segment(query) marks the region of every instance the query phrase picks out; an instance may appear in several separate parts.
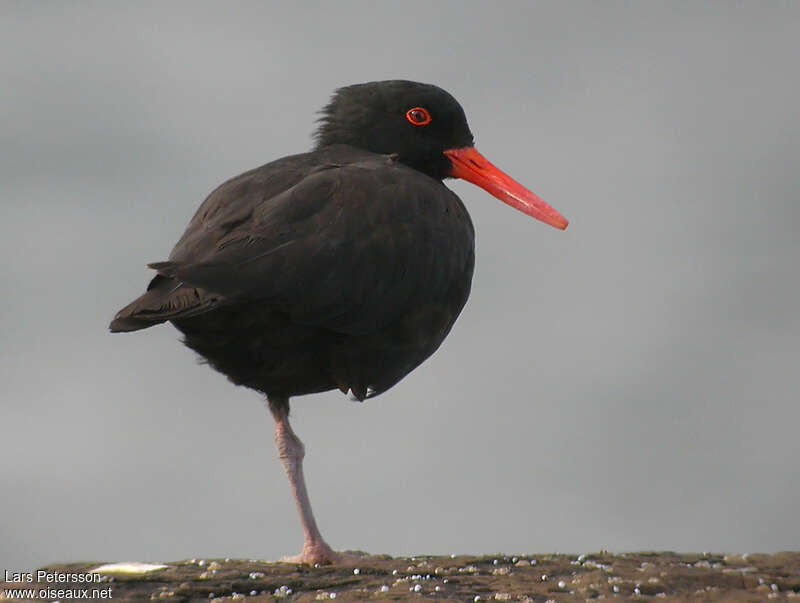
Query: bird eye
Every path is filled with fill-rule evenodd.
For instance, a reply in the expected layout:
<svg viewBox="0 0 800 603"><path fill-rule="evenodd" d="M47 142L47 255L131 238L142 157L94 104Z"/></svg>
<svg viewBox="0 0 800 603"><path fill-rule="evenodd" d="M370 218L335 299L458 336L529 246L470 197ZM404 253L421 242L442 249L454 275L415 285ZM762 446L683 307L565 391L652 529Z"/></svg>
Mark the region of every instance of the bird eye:
<svg viewBox="0 0 800 603"><path fill-rule="evenodd" d="M419 126L425 126L431 123L432 119L429 112L425 108L419 107L415 107L406 111L406 118L412 125Z"/></svg>

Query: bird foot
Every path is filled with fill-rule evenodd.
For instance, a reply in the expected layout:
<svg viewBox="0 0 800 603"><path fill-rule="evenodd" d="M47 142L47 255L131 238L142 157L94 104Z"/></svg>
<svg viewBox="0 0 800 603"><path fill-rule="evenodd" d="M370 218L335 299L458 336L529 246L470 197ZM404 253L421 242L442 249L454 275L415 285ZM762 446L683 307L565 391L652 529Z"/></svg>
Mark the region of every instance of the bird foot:
<svg viewBox="0 0 800 603"><path fill-rule="evenodd" d="M298 563L312 566L319 565L347 565L356 563L363 557L345 553L341 553L334 551L325 541L318 543L305 543L303 550L299 555L284 557L280 561L288 563Z"/></svg>

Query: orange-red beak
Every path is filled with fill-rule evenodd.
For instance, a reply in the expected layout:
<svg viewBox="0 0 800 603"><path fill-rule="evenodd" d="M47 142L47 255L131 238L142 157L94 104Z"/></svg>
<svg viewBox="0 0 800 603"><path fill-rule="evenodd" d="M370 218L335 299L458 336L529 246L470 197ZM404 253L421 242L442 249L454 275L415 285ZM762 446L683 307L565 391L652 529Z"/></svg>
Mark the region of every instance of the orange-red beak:
<svg viewBox="0 0 800 603"><path fill-rule="evenodd" d="M465 147L445 150L444 154L451 160L452 168L447 175L466 180L482 188L500 200L530 216L562 230L567 227L568 221L549 205L532 192L514 180L491 163L473 147Z"/></svg>

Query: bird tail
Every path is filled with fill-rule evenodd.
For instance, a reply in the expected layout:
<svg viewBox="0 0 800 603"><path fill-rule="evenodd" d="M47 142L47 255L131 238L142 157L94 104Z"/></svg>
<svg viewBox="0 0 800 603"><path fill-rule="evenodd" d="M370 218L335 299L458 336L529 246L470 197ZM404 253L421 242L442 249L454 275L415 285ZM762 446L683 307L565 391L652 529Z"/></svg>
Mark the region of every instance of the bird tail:
<svg viewBox="0 0 800 603"><path fill-rule="evenodd" d="M109 325L110 332L129 332L144 329L171 320L185 318L205 313L216 307L223 301L222 297L185 284L175 279L160 275L155 276L148 287L148 291L119 311Z"/></svg>

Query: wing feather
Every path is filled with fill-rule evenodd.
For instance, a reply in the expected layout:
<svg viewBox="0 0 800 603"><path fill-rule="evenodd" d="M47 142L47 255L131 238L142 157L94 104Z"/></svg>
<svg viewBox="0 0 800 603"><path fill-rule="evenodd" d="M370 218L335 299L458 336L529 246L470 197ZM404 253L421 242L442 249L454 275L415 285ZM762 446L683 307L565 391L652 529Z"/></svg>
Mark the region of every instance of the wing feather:
<svg viewBox="0 0 800 603"><path fill-rule="evenodd" d="M318 166L282 178L283 190L271 195L268 177L255 170L230 181L212 193L196 214L167 261L149 265L159 273L157 286L119 313L116 322L121 331L131 317L160 322L207 312L222 304L257 301L286 314L299 324L313 325L350 335L363 335L385 327L410 310L446 297L451 281L472 270L474 233L468 215L457 197L440 182L384 157L363 154L352 163Z"/></svg>

